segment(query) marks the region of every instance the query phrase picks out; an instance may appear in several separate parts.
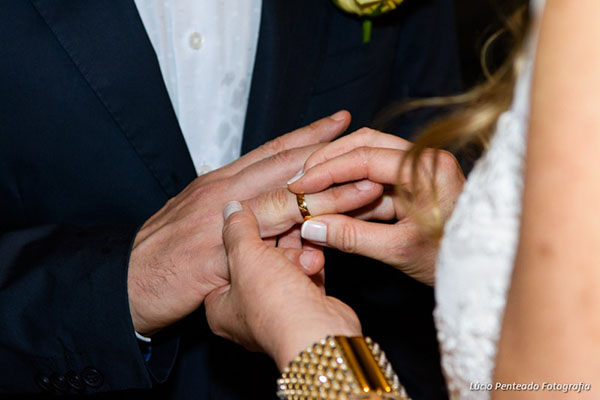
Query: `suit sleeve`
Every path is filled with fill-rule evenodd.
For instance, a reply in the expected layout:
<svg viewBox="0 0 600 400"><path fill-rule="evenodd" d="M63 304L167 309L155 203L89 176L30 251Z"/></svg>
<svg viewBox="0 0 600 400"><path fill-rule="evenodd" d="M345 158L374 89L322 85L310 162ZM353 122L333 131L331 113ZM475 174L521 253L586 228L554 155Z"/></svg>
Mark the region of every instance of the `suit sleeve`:
<svg viewBox="0 0 600 400"><path fill-rule="evenodd" d="M152 359L146 363L136 339L129 311L127 288L127 272L130 249L136 230L135 226L107 226L80 228L58 225L50 225L0 233L0 371L0 392L13 393L51 392L57 394L93 393L118 390L148 388L156 381L161 382L165 380L172 366L177 349L177 339L166 337L153 339Z"/></svg>

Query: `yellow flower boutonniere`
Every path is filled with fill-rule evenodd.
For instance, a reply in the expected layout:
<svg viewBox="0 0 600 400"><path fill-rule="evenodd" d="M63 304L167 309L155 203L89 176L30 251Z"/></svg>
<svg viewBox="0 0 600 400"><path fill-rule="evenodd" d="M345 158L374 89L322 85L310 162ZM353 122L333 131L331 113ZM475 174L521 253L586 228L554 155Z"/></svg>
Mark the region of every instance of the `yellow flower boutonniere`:
<svg viewBox="0 0 600 400"><path fill-rule="evenodd" d="M363 22L363 42L368 43L371 37L372 25L371 18L375 17L393 10L397 8L397 6L403 2L403 0L333 0L334 4L346 12L367 18Z"/></svg>

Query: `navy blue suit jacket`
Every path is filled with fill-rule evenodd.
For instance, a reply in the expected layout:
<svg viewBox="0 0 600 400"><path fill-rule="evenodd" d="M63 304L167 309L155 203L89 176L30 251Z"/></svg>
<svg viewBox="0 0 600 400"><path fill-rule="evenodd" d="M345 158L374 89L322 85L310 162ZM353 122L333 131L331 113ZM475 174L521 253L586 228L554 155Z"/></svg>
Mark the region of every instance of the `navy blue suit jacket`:
<svg viewBox="0 0 600 400"><path fill-rule="evenodd" d="M162 79L157 59L132 0L13 0L0 2L0 269L0 393L47 393L68 394L131 390L127 398L273 398L276 370L265 356L251 354L208 333L202 309L156 338L151 359L147 364L138 348L129 314L126 283L129 249L138 226L195 178L194 168ZM451 0L407 0L398 11L375 20L371 43L362 44L361 21L334 8L329 0L263 0L260 34L242 146L244 153L279 135L343 108L353 113L352 129L371 124L377 112L393 101L455 92L460 86ZM357 257L328 254L329 290L357 309L367 332L382 343L414 399L445 397L431 315L432 291L406 278L400 272ZM427 118L429 113L417 113L401 119L393 131L408 138Z"/></svg>

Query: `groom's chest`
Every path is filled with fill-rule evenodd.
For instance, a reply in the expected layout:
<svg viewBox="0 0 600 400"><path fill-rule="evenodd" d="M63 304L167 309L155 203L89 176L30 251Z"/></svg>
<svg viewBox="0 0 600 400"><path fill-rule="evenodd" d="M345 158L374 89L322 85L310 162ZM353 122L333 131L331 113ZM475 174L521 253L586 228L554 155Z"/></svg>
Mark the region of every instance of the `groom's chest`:
<svg viewBox="0 0 600 400"><path fill-rule="evenodd" d="M94 214L104 221L142 220L186 186L196 175L156 54L133 1L116 0L102 3L89 0L20 0L0 3L0 32L4 38L0 50L4 62L0 66L0 84L6 96L0 99L0 117L2 124L0 151L3 167L0 173L0 193L9 210L15 210L15 221L24 210L30 210L29 220L36 222L85 219L93 222ZM361 104L371 104L379 66L385 62L385 49L394 46L393 29L370 44L361 44L361 22L342 14L327 1L315 0L288 2L263 0L258 39L245 121L243 151L248 150L313 118L347 106L359 110L357 96L348 93L362 93Z"/></svg>

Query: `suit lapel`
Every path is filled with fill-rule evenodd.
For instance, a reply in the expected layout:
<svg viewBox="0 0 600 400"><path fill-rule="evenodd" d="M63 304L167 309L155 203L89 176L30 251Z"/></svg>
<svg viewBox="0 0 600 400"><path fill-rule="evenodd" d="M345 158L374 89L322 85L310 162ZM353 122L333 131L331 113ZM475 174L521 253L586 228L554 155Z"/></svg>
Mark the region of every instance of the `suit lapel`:
<svg viewBox="0 0 600 400"><path fill-rule="evenodd" d="M296 0L292 1L272 0L263 0L262 17L249 101L245 124L242 152L246 153L274 137L298 127L307 108L313 86L318 74L318 69L326 50L326 37L332 8L328 0Z"/></svg>
<svg viewBox="0 0 600 400"><path fill-rule="evenodd" d="M98 97L167 194L173 196L186 186L195 176L195 170L167 93L156 57L133 1L129 0L31 0L39 12Z"/></svg>

